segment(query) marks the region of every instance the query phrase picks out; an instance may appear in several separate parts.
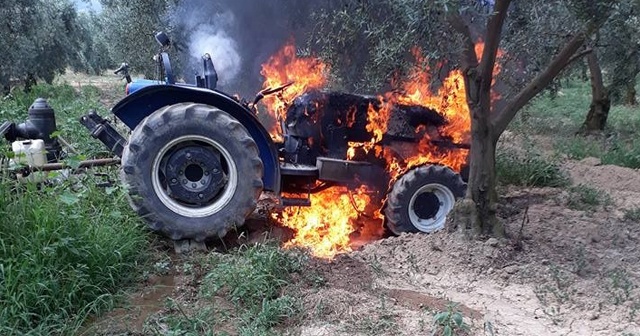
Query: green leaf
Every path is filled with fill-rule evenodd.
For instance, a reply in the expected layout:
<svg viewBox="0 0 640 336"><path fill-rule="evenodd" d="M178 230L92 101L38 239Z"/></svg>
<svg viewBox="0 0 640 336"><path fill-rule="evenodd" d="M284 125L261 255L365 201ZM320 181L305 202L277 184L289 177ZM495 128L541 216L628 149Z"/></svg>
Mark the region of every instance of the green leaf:
<svg viewBox="0 0 640 336"><path fill-rule="evenodd" d="M69 166L70 168L75 169L79 168L81 161L85 159L85 156L81 155L77 155L79 156L71 156L64 161L65 165Z"/></svg>
<svg viewBox="0 0 640 336"><path fill-rule="evenodd" d="M79 202L80 198L68 191L64 191L59 197L61 201L67 205L73 205Z"/></svg>
<svg viewBox="0 0 640 336"><path fill-rule="evenodd" d="M452 336L453 332L452 328L448 325L444 327L443 331L443 335L446 336Z"/></svg>
<svg viewBox="0 0 640 336"><path fill-rule="evenodd" d="M437 314L436 314L434 318L436 322L437 323L443 325L449 316L449 313L447 312L441 312Z"/></svg>
<svg viewBox="0 0 640 336"><path fill-rule="evenodd" d="M53 138L57 137L62 134L61 133L60 131L55 131L49 135L51 136L49 137Z"/></svg>
<svg viewBox="0 0 640 336"><path fill-rule="evenodd" d="M122 213L119 211L116 210L111 212L110 211L109 216L115 219L121 219L122 217Z"/></svg>
<svg viewBox="0 0 640 336"><path fill-rule="evenodd" d="M461 327L463 323L463 317L461 313L457 312L452 315L452 319L456 325L456 326Z"/></svg>
<svg viewBox="0 0 640 336"><path fill-rule="evenodd" d="M117 187L107 187L105 190L106 194L109 195L113 194L117 189Z"/></svg>

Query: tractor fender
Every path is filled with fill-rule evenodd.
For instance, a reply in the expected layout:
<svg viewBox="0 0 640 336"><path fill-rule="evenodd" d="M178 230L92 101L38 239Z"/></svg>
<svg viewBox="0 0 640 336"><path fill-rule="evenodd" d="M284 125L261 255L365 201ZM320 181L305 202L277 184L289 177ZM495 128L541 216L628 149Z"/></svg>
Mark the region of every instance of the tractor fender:
<svg viewBox="0 0 640 336"><path fill-rule="evenodd" d="M111 110L113 114L132 130L145 118L154 112L163 107L179 103L189 102L210 105L228 113L240 122L247 130L258 146L260 158L263 162L264 170L263 180L264 190L272 191L276 193L280 193L280 171L277 148L268 132L253 113L233 98L221 92L197 87L161 84L145 86L128 95L114 106Z"/></svg>

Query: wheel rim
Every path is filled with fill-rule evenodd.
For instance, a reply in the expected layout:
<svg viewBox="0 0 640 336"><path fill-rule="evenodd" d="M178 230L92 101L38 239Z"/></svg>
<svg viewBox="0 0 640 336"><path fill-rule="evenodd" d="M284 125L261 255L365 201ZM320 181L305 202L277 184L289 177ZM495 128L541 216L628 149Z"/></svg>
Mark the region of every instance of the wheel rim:
<svg viewBox="0 0 640 336"><path fill-rule="evenodd" d="M216 141L206 137L197 135L188 135L174 139L161 148L154 159L152 169L152 185L155 193L162 203L173 212L186 217L206 217L214 214L221 210L232 198L237 188L238 176L235 162L227 149ZM205 145L207 150L220 156L220 162L224 179L224 183L212 198L205 204L189 203L171 196L172 189L169 184L176 181L167 181L167 160L180 149L190 145L194 147L201 147ZM205 175L205 169L198 170L199 165L187 163L180 173L190 186L184 189L197 194L203 188L198 183L203 184L210 183L211 178Z"/></svg>
<svg viewBox="0 0 640 336"><path fill-rule="evenodd" d="M408 210L410 222L420 231L429 233L443 228L448 214L452 210L455 203L455 197L450 189L443 185L439 184L427 184L418 189L413 195L410 201Z"/></svg>

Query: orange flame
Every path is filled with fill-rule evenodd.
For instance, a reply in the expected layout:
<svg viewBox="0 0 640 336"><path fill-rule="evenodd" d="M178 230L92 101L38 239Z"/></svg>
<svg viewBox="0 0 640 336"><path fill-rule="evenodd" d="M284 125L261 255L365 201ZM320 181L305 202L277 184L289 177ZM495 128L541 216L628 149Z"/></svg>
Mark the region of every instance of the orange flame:
<svg viewBox="0 0 640 336"><path fill-rule="evenodd" d="M319 59L311 57L303 58L298 56L292 40L266 61L262 66L261 74L265 77L263 88L274 88L291 82L295 82L290 86L277 94L266 96L263 101L272 117L277 121L285 118L288 105L298 96L309 90L325 87L327 80L325 74L328 66ZM281 132L280 127L277 123L273 125L270 131L272 138L277 139L281 139Z"/></svg>
<svg viewBox="0 0 640 336"><path fill-rule="evenodd" d="M468 143L471 121L463 75L459 70L451 71L435 92L431 90L430 68L421 65L425 59L417 47L413 51L416 62L409 79L397 86L400 90L389 92L378 97L379 106L370 105L367 113L368 123L366 128L372 137L370 141L361 143L350 142L345 157L353 160L359 152L372 153L377 157L384 159L392 182L399 176L413 167L428 163L446 165L459 172L466 162L468 150L463 148L441 148L433 144L434 137L444 137L458 144ZM281 224L294 230L295 236L284 247L299 246L309 248L316 257L331 258L340 253L350 251L356 234L365 235L364 240L381 235L383 215L372 201L366 186L361 186L351 196L345 187L333 187L310 195L312 207L290 207L273 216ZM264 102L274 118L285 119L287 107L296 97L311 89L323 88L327 81L324 74L327 66L318 59L296 57L294 45L290 43L277 53L264 65L261 73L266 79L262 87L275 87L291 81L296 83L278 95L264 98ZM387 132L393 110L397 104L422 106L439 112L448 122L435 133L423 127L416 128L417 143L404 143L402 148L383 146L380 143ZM366 207L378 219L377 224L361 227L363 217L360 212ZM475 48L479 59L485 45L480 41ZM279 138L280 131L277 126L270 131L274 138ZM354 123L355 113L344 121L349 126ZM494 74L500 73L500 66L495 66ZM503 56L500 50L498 57Z"/></svg>
<svg viewBox="0 0 640 336"><path fill-rule="evenodd" d="M371 200L366 186L362 186L350 194L346 187L335 186L310 195L312 207L295 207L287 208L280 214L275 214L271 216L284 226L293 229L296 237L286 243L284 247L298 246L311 249L314 256L322 258L333 258L336 254L351 251L351 235L356 232L360 215L359 211L363 211L369 204Z"/></svg>

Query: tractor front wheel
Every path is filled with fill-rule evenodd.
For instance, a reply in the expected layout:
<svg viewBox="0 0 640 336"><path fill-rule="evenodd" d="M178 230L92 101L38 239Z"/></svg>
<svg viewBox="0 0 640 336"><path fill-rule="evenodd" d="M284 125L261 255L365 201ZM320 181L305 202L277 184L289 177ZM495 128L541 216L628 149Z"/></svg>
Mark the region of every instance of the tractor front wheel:
<svg viewBox="0 0 640 336"><path fill-rule="evenodd" d="M122 178L128 188L130 204L134 210L148 222L150 228L175 240L190 239L201 241L214 236L222 237L233 227L241 226L247 216L254 210L263 186L262 181L263 167L256 144L242 125L228 114L216 108L201 104L183 103L166 107L155 112L143 120L132 133L129 142L122 154Z"/></svg>
<svg viewBox="0 0 640 336"><path fill-rule="evenodd" d="M385 213L387 227L395 234L406 232L416 233L420 232L429 233L437 231L444 227L447 216L452 210L457 199L465 196L466 185L459 174L447 167L436 165L427 165L414 168L397 180L388 196Z"/></svg>

